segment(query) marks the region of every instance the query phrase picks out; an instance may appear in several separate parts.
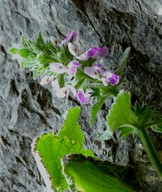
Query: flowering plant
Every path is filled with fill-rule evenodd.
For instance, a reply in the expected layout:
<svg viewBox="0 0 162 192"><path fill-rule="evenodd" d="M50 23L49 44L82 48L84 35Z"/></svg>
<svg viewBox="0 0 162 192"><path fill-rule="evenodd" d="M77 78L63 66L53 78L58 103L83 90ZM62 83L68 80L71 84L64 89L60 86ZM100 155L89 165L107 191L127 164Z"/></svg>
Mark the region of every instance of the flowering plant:
<svg viewBox="0 0 162 192"><path fill-rule="evenodd" d="M87 104L91 102L91 101L96 103L92 106L90 123L93 124L95 118L97 113L107 98L111 96L116 96L118 92L119 87L124 80L123 70L125 66L127 58L131 48L127 48L124 53L118 69L115 73L113 70L109 70L107 66L99 62L107 55L108 51L106 46L100 47L94 46L89 49L83 53L79 50L75 43L77 39L77 33L73 31L69 33L63 41L59 44L57 40L53 41L44 41L40 32L37 39L36 42L30 41L32 40L27 41L23 36L20 46L16 48L13 48L9 51L16 56L20 64L21 68L29 68L33 73L33 77L35 78L39 75L41 76L41 80L40 84L44 85L50 82L56 91L56 95L60 98L64 98L71 92L76 98L80 103Z"/></svg>
<svg viewBox="0 0 162 192"><path fill-rule="evenodd" d="M44 85L48 83L52 84L56 91L56 95L60 98L64 98L71 92L80 103L87 104L91 102L96 102L93 106L91 112L91 118L90 123L93 123L97 113L107 98L113 95L114 101L107 117L108 130L102 135L102 138L109 138L111 131L119 130L122 137L125 137L131 133L140 137L150 158L151 161L160 177L162 176L162 165L157 155L147 134L146 129L150 128L154 131L162 133L162 116L157 113L153 108L145 106L141 106L137 103L132 108L131 103L131 94L128 92L119 90L120 86L125 80L125 76L123 72L130 50L128 47L123 54L121 61L118 68L115 72L100 62L107 54L108 50L106 46L100 48L95 46L82 53L78 48L75 43L77 39L77 32L70 32L60 44L56 41L50 41L44 42L41 34L39 34L36 42L28 41L23 37L20 45L16 48L13 48L9 51L16 56L20 64L21 68L27 67L32 71L35 79L39 74L41 77L40 85ZM132 191L129 187L124 185L116 180L116 174L112 177L106 175L99 170L91 162L87 161L85 163L79 162L63 162L63 157L71 153L82 153L85 157L89 156L94 158L94 155L92 151L84 149L84 136L80 129L77 119L80 112L80 108L73 108L69 113L66 121L60 132L56 135L52 132L43 135L34 142L33 153L36 155L46 168L51 178L52 188L57 191L62 191L68 188L75 188L75 191L95 191L97 188L108 192L111 191L117 191L121 192L128 191ZM95 174L99 173L102 179L98 182L98 178ZM93 176L94 182L88 179ZM110 186L115 185L112 189ZM73 181L71 184L71 177ZM109 181L107 183L106 177ZM109 168L108 172L111 172Z"/></svg>

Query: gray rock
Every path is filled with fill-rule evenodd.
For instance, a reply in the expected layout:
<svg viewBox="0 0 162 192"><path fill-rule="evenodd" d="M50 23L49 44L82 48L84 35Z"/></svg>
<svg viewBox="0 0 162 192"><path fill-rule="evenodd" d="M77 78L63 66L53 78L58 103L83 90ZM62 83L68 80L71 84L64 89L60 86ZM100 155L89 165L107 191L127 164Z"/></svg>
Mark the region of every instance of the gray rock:
<svg viewBox="0 0 162 192"><path fill-rule="evenodd" d="M22 34L27 37L34 39L40 30L47 39L52 36L60 40L72 29L78 31L79 35L79 45L85 50L93 45L107 45L109 48L109 54L104 62L114 69L117 65L119 60L125 48L131 46L132 50L126 71L128 82L124 89L130 90L133 95L133 103L136 99L141 103L143 99L150 105L155 104L158 110L162 110L162 80L161 76L162 68L162 31L161 26L162 22L162 18L159 14L162 3L160 0L151 1L151 0L136 1L130 0L107 0L96 0L82 1L81 10L77 9L71 1L67 0L40 0L36 1L26 0L1 0L0 3L0 108L0 192L45 192L46 188L37 168L31 152L31 144L34 137L38 136L42 133L52 129L56 132L58 131L63 122L63 114L71 107L78 105L74 98L69 97L68 101L58 99L55 95L55 91L49 86L40 86L38 80L33 80L32 75L28 70L21 71L16 61L13 60L7 50L15 43L18 43ZM136 168L137 174L145 192L161 192L162 184L150 163L139 140L134 140L131 136L124 140L120 139L117 132L114 135L114 139L106 142L97 141L95 138L97 132L101 132L107 128L104 123L111 101L107 101L98 115L93 128L88 125L89 118L90 106L82 105L82 113L79 121L86 137L86 146L94 151L97 156L118 164L124 165L131 164ZM156 147L157 151L162 151L161 143L162 139L161 135L150 132L152 138Z"/></svg>

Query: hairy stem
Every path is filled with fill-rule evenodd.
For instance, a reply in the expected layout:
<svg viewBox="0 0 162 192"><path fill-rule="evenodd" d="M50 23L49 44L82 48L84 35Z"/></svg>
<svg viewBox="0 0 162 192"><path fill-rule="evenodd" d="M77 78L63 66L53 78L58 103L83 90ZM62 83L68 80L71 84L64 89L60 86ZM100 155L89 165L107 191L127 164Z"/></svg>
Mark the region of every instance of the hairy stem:
<svg viewBox="0 0 162 192"><path fill-rule="evenodd" d="M150 160L154 166L156 170L160 177L162 177L162 164L159 159L156 153L151 141L148 136L145 129L143 128L138 128L138 132L141 139L145 148L146 152L147 152L150 159Z"/></svg>

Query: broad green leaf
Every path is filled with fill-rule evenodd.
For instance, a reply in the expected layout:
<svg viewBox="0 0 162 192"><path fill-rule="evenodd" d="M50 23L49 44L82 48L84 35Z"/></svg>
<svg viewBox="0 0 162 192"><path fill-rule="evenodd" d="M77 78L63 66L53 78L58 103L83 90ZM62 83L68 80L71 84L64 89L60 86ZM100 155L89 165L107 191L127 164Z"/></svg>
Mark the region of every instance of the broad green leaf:
<svg viewBox="0 0 162 192"><path fill-rule="evenodd" d="M106 130L102 133L98 133L96 137L96 139L103 141L108 140L112 138L112 132L108 129Z"/></svg>
<svg viewBox="0 0 162 192"><path fill-rule="evenodd" d="M9 50L12 54L17 54L18 53L18 49L17 48L13 48Z"/></svg>
<svg viewBox="0 0 162 192"><path fill-rule="evenodd" d="M83 144L84 142L84 135L81 130L80 126L77 121L78 121L78 119L81 109L78 107L70 109L67 116L63 126L60 131L58 135L58 136L61 140L62 138L67 136L68 137L74 140L75 142Z"/></svg>
<svg viewBox="0 0 162 192"><path fill-rule="evenodd" d="M39 138L37 140L35 144L35 150L38 151L39 155L41 158L44 166L48 172L51 178L51 182L53 190L56 192L61 192L67 189L68 189L68 185L66 181L65 177L62 172L62 168L61 159L65 156L72 153L79 153L85 156L89 156L93 157L93 152L89 150L84 149L82 145L67 137L62 138L62 139L56 136L52 132L43 135Z"/></svg>
<svg viewBox="0 0 162 192"><path fill-rule="evenodd" d="M22 48L24 49L20 49L18 53L19 53L21 57L26 58L31 55L30 51L26 49Z"/></svg>
<svg viewBox="0 0 162 192"><path fill-rule="evenodd" d="M118 70L117 69L116 74L120 75L121 76L126 65L127 60L131 49L129 46L128 49L127 47L122 56L122 58L120 62Z"/></svg>
<svg viewBox="0 0 162 192"><path fill-rule="evenodd" d="M83 145L84 141L84 136L77 121L80 113L80 109L81 108L77 107L76 108L70 109L66 119L63 126L57 136L56 135L55 136L53 131L49 133L43 134L41 137L37 138L34 144L34 154L38 153L40 158L41 158L41 161L49 174L51 179L51 183L52 187L55 192L61 192L67 189L68 189L68 185L66 181L65 177L63 174L61 159L65 156L72 153L78 154L78 153L88 157L88 156L93 157L94 155L92 151L84 149Z"/></svg>
<svg viewBox="0 0 162 192"><path fill-rule="evenodd" d="M65 172L70 179L72 179L72 180L76 186L77 189L82 192L134 192L126 185L125 185L122 183L116 178L108 175L99 170L94 164L89 161L84 161L86 162L70 162L65 165Z"/></svg>
<svg viewBox="0 0 162 192"><path fill-rule="evenodd" d="M111 94L105 96L101 96L97 102L92 106L90 117L90 125L92 126L94 122L96 116L98 112L102 106L105 101Z"/></svg>
<svg viewBox="0 0 162 192"><path fill-rule="evenodd" d="M125 127L134 128L134 126L133 125L138 123L138 119L135 115L131 109L131 94L128 92L122 90L120 92L112 105L112 107L109 112L109 115L107 117L107 123L111 131L114 131L118 129L118 128Z"/></svg>

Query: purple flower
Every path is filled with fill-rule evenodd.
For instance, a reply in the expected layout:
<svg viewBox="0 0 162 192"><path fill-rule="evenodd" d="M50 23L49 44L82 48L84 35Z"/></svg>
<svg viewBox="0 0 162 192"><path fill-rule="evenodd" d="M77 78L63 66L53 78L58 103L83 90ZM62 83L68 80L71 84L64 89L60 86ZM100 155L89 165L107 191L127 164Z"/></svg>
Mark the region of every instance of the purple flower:
<svg viewBox="0 0 162 192"><path fill-rule="evenodd" d="M94 58L98 53L99 52L99 48L95 46L95 47L90 48L87 52L87 56L90 58Z"/></svg>
<svg viewBox="0 0 162 192"><path fill-rule="evenodd" d="M72 61L66 66L60 63L54 63L50 64L50 70L55 73L60 74L65 73L69 73L70 76L74 75L74 73L75 75L77 71L77 67L81 66L81 64L76 61Z"/></svg>
<svg viewBox="0 0 162 192"><path fill-rule="evenodd" d="M90 58L94 58L92 59L98 60L106 56L108 52L108 50L106 46L105 46L101 48L97 48L99 47L95 46L93 47L92 47L84 53L77 57L78 59L83 60L88 60Z"/></svg>
<svg viewBox="0 0 162 192"><path fill-rule="evenodd" d="M67 45L70 41L73 42L75 42L77 38L77 33L74 31L73 31L69 33L66 37L61 43L61 47L63 45Z"/></svg>
<svg viewBox="0 0 162 192"><path fill-rule="evenodd" d="M112 86L113 86L119 83L120 76L119 76L115 74L111 71L106 71L103 73L103 77L101 79L104 85L107 86L109 82Z"/></svg>
<svg viewBox="0 0 162 192"><path fill-rule="evenodd" d="M75 75L77 71L77 67L81 66L81 64L76 61L72 61L68 64L67 68L68 66L68 72L71 77L74 73Z"/></svg>
<svg viewBox="0 0 162 192"><path fill-rule="evenodd" d="M105 57L108 53L108 50L106 46L102 46L104 47L99 48L99 51L98 56L101 58Z"/></svg>
<svg viewBox="0 0 162 192"><path fill-rule="evenodd" d="M103 70L101 69L106 68L106 66L102 64L99 64L95 63L91 66L96 69L98 73L103 73Z"/></svg>
<svg viewBox="0 0 162 192"><path fill-rule="evenodd" d="M90 94L86 93L82 92L84 91L79 90L76 94L77 95L75 95L79 102L83 103L84 104L88 104L89 102Z"/></svg>
<svg viewBox="0 0 162 192"><path fill-rule="evenodd" d="M119 83L120 76L119 76L115 74L111 74L113 75L109 78L108 79L110 84L113 86Z"/></svg>
<svg viewBox="0 0 162 192"><path fill-rule="evenodd" d="M106 66L105 65L97 64L93 64L93 66L91 67L85 67L84 69L84 73L91 77L92 78L97 79L102 81L105 86L107 86L109 82L112 86L113 86L119 83L120 76L119 76L115 74L111 71L107 70L108 71L103 71L102 68L106 68Z"/></svg>
<svg viewBox="0 0 162 192"><path fill-rule="evenodd" d="M99 48L95 46L93 47L92 47L84 53L82 54L78 57L77 58L81 60L88 60L89 58L93 58L98 54Z"/></svg>
<svg viewBox="0 0 162 192"><path fill-rule="evenodd" d="M105 72L101 69L106 68L106 66L101 64L96 64L96 63L91 66L93 67L85 67L84 69L84 73L93 78L97 79L101 79L103 75L101 75Z"/></svg>

